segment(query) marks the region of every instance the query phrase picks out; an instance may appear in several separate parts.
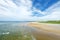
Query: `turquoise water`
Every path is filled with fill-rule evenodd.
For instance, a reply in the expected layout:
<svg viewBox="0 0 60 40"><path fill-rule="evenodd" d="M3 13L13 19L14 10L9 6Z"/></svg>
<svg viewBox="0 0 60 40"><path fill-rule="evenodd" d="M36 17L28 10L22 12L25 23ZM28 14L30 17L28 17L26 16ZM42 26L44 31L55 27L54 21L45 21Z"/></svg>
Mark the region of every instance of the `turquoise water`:
<svg viewBox="0 0 60 40"><path fill-rule="evenodd" d="M31 35L31 30L29 30L30 28L24 25L28 22L0 22L0 40L34 40L34 38L32 34Z"/></svg>

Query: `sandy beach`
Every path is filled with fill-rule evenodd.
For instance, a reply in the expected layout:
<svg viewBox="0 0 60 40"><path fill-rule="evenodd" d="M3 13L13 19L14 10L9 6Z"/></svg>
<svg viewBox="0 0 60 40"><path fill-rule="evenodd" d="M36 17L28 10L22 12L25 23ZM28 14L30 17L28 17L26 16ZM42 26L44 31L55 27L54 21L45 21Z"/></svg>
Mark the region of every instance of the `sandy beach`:
<svg viewBox="0 0 60 40"><path fill-rule="evenodd" d="M60 40L60 24L53 24L41 23L35 22L31 22L27 24L29 25L27 26L33 27L31 28L35 28L38 29L33 31L32 29L32 31L33 37L34 35L36 39L39 40Z"/></svg>
<svg viewBox="0 0 60 40"><path fill-rule="evenodd" d="M60 34L60 24L53 24L41 23L36 22L32 22L28 24L29 26L37 28L48 32L52 32Z"/></svg>

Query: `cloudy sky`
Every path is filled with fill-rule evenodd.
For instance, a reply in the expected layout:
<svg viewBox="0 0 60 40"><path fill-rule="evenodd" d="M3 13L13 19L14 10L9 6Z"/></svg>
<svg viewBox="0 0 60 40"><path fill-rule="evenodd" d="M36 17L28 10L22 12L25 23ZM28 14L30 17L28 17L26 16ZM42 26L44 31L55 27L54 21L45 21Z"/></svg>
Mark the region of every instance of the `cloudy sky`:
<svg viewBox="0 0 60 40"><path fill-rule="evenodd" d="M0 21L32 21L45 20L60 20L60 0L0 0Z"/></svg>

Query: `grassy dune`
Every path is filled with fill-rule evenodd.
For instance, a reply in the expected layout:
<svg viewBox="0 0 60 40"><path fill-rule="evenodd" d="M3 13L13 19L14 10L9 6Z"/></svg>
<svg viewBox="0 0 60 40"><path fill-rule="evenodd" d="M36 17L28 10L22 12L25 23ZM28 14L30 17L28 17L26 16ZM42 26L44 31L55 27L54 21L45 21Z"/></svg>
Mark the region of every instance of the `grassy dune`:
<svg viewBox="0 0 60 40"><path fill-rule="evenodd" d="M41 23L49 23L56 24L60 24L60 20L58 21L41 21Z"/></svg>

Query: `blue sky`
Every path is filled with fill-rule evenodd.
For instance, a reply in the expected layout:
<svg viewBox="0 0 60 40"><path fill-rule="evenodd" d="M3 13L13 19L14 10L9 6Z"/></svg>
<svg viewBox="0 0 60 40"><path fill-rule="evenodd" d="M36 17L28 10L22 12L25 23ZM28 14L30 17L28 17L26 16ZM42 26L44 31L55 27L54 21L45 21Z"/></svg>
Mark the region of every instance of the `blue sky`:
<svg viewBox="0 0 60 40"><path fill-rule="evenodd" d="M51 6L59 1L60 0L33 0L33 4L32 5L38 9L41 9L39 10L44 11Z"/></svg>
<svg viewBox="0 0 60 40"><path fill-rule="evenodd" d="M46 20L60 20L60 0L31 0L33 1L29 0L0 0L0 21L33 21Z"/></svg>

